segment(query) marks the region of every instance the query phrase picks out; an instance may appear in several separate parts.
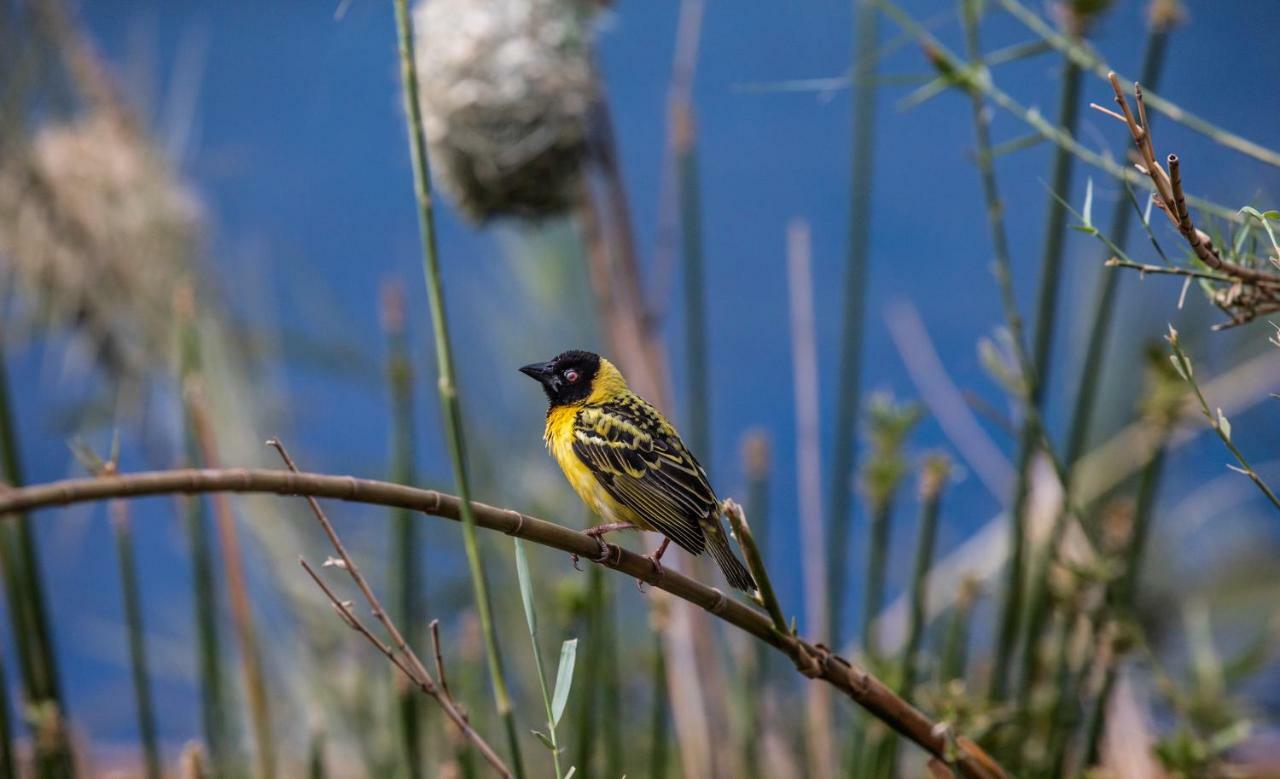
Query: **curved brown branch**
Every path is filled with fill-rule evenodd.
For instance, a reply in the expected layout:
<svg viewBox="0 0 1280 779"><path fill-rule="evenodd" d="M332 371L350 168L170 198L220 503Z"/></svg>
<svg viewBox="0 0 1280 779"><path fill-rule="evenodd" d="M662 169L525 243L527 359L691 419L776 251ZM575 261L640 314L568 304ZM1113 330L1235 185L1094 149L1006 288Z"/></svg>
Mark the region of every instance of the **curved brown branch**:
<svg viewBox="0 0 1280 779"><path fill-rule="evenodd" d="M459 522L461 502L453 495L395 484L352 477L276 470L242 469L182 469L58 481L0 493L0 516L50 507L116 498L223 492L260 493L325 498L408 509ZM807 677L826 681L901 735L941 760L960 753L956 768L961 776L977 779L1003 778L1007 775L980 747L952 732L946 723L937 723L903 699L866 670L800 638L778 632L766 614L672 569L653 585L703 609L785 653ZM473 502L471 507L477 526L587 558L599 556L599 541L583 533L515 511ZM650 559L610 544L612 553L604 565L643 582L653 579Z"/></svg>

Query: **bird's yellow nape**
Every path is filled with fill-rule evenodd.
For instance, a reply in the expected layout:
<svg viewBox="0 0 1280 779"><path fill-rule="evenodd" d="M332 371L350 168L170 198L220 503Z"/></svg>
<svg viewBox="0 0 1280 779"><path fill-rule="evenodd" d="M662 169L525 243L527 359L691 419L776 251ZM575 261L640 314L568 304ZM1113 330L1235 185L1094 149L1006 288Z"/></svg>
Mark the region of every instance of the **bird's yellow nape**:
<svg viewBox="0 0 1280 779"><path fill-rule="evenodd" d="M599 367L593 379L590 392L584 402L586 404L598 405L615 399L622 394L630 391L626 381L619 370L608 360L601 356Z"/></svg>

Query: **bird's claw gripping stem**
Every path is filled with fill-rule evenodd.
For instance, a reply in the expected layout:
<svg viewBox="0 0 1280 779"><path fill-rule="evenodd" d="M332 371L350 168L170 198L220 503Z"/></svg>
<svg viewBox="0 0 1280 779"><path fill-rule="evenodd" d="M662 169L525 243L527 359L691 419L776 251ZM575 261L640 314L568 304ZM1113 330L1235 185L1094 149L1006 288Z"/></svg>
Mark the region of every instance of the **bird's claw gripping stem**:
<svg viewBox="0 0 1280 779"><path fill-rule="evenodd" d="M591 558L593 562L604 564L609 562L614 556L614 548L601 538L605 533L632 528L634 526L621 522L599 525L586 530L585 534L595 539L600 547L599 557ZM575 569L581 571L579 555L571 552L570 556Z"/></svg>
<svg viewBox="0 0 1280 779"><path fill-rule="evenodd" d="M670 543L670 538L664 538L662 543L655 554L645 556L651 563L654 569L654 575L652 581L646 580L637 580L636 584L639 591L644 593L644 584L656 585L664 579L665 570L660 561Z"/></svg>

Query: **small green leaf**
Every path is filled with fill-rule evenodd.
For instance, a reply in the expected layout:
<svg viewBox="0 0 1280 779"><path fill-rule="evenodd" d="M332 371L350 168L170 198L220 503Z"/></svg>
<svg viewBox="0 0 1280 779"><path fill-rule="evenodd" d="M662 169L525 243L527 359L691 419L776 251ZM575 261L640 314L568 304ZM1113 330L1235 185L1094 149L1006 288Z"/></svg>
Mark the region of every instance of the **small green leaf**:
<svg viewBox="0 0 1280 779"><path fill-rule="evenodd" d="M1169 358L1176 373L1184 380L1188 380L1189 376L1185 372L1181 361L1177 354L1169 355Z"/></svg>
<svg viewBox="0 0 1280 779"><path fill-rule="evenodd" d="M530 732L541 741L542 744L548 749L554 752L558 750L550 738L550 737L538 730L531 730Z"/></svg>
<svg viewBox="0 0 1280 779"><path fill-rule="evenodd" d="M1209 738L1208 745L1209 751L1216 756L1224 753L1246 740L1252 732L1252 723L1248 720L1240 720L1219 731Z"/></svg>
<svg viewBox="0 0 1280 779"><path fill-rule="evenodd" d="M1219 429L1225 439L1229 441L1231 438L1231 433L1232 429L1229 421L1220 408L1217 408L1217 420Z"/></svg>
<svg viewBox="0 0 1280 779"><path fill-rule="evenodd" d="M1092 227L1092 215L1093 189L1092 178L1088 177L1086 183L1086 188L1082 212L1082 221L1086 227Z"/></svg>
<svg viewBox="0 0 1280 779"><path fill-rule="evenodd" d="M1236 232L1232 247L1234 255L1238 256L1243 249L1245 243L1248 239L1252 232L1252 227L1248 222L1244 222Z"/></svg>
<svg viewBox="0 0 1280 779"><path fill-rule="evenodd" d="M1251 207L1246 207L1239 210L1241 214L1252 217L1258 221L1265 230L1272 245L1276 252L1280 255L1280 243L1269 222L1271 219L1278 218L1269 215L1276 214L1280 217L1280 212L1270 211L1262 213Z"/></svg>
<svg viewBox="0 0 1280 779"><path fill-rule="evenodd" d="M527 557L523 542L517 538L514 545L515 546L516 566L521 597L530 634L536 637L537 629L536 613L534 609L531 578L529 573Z"/></svg>
<svg viewBox="0 0 1280 779"><path fill-rule="evenodd" d="M572 681L576 660L576 651L578 640L574 638L563 642L555 682L552 704L552 727L558 725L566 707L568 698L572 685Z"/></svg>

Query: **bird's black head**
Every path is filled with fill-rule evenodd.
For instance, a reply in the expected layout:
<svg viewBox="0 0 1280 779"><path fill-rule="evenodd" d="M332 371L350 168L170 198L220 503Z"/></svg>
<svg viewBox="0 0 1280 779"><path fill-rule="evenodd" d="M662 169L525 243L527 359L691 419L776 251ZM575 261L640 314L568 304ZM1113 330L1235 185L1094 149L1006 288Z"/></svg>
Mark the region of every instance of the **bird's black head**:
<svg viewBox="0 0 1280 779"><path fill-rule="evenodd" d="M567 405L583 401L591 394L593 383L600 367L601 359L597 354L578 350L569 350L547 362L530 364L518 369L523 373L538 381L542 386L550 402L551 407Z"/></svg>

